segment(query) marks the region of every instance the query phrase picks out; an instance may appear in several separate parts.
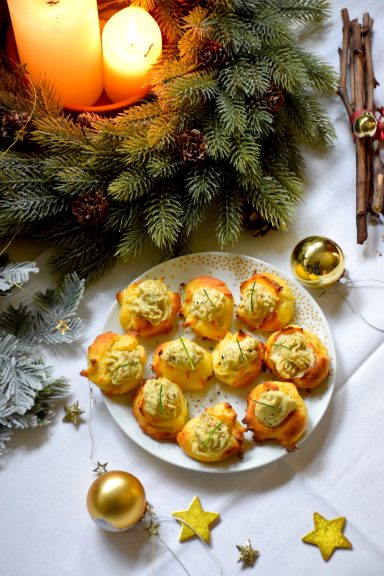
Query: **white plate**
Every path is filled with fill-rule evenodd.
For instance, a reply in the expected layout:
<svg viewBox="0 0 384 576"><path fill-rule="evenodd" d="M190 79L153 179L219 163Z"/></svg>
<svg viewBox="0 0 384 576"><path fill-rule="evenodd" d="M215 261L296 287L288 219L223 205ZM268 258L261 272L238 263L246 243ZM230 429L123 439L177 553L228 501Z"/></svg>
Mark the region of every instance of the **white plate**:
<svg viewBox="0 0 384 576"><path fill-rule="evenodd" d="M333 342L327 322L318 305L305 289L271 265L252 257L220 252L208 252L184 256L159 264L138 277L135 281L145 278L162 278L173 292L181 290L180 285L197 276L209 275L225 281L234 296L236 304L240 298L239 284L257 272L269 272L276 273L287 281L296 299L296 310L293 322L304 327L318 335L327 348L331 359L331 371L326 381L309 393L302 393L307 405L309 419L308 428L300 443L306 439L323 417L331 398L335 382L335 354ZM273 442L255 444L249 431L245 436L243 460L233 456L221 463L209 464L199 462L188 457L177 444L169 442L159 442L142 433L132 413L132 394L116 397L103 396L107 408L117 423L128 436L143 449L155 457L174 465L191 470L215 473L237 472L257 468L272 462L287 454L286 450ZM231 403L241 421L244 416L248 391L261 381L270 380L270 374L262 373L258 380L244 389L235 389L211 379L206 391L186 393L191 417L200 414L206 405L212 405L219 401L227 401ZM171 333L141 341L147 350L148 358L145 377L154 377L151 368L153 350L161 342L176 339L181 333L211 350L215 344L209 340L202 341L195 337L191 331L182 327L182 316L177 326ZM104 331L123 333L119 320L119 305L117 301L112 307L105 322ZM234 318L232 332L241 327L249 333L249 329ZM267 332L253 332L259 339L265 341Z"/></svg>

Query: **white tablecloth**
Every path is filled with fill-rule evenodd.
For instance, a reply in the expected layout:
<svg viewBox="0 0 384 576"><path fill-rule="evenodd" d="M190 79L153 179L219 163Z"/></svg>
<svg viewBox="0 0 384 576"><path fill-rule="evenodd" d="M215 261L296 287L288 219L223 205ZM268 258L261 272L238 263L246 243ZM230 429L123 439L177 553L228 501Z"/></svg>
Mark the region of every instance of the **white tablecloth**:
<svg viewBox="0 0 384 576"><path fill-rule="evenodd" d="M382 576L384 568L384 530L383 383L384 335L357 316L338 293L314 294L332 330L337 356L337 374L335 392L327 412L315 431L296 451L264 467L236 474L205 474L177 468L148 455L122 432L107 410L97 389L92 413L93 459L108 463L108 470L125 470L137 476L144 485L148 499L159 516L169 516L173 511L186 509L197 494L205 510L220 513L221 521L212 528L209 550L194 538L182 544L178 542L179 525L172 521L161 523L160 535L192 574L220 574L218 563L226 576L247 573L260 575L315 576ZM158 253L147 253L133 263L118 265L111 273L87 291L79 311L87 327L80 343L46 351L47 362L53 363L57 375L69 376L72 386L69 404L78 400L85 413L80 426L62 423L63 402L52 424L42 429L15 433L0 463L0 517L1 551L0 574L6 576L76 576L81 575L112 576L164 574L177 576L186 572L156 537L149 541L147 533L133 530L118 534L103 532L90 520L84 500L95 475L92 471L88 383L78 374L85 365L84 350L100 331L118 290L159 261ZM325 157L307 156L306 195L288 232L272 232L260 239L246 234L232 252L253 256L269 262L291 276L289 261L292 248L301 238L315 234L327 236L338 242L345 252L348 270L352 279L373 278L384 280L384 224L370 225L368 241L362 247L356 244L355 217L355 165L354 146L343 105L337 97L328 106L338 134L331 152ZM329 519L346 516L345 535L353 545L352 550L337 549L329 561L325 563L318 548L303 543L300 538L312 530L314 511ZM338 47L341 43L341 0L334 0L330 24L307 39L309 48L317 52L338 69ZM384 82L384 12L381 0L353 1L348 2L351 19L368 10L375 20L374 47L375 72L379 82ZM384 327L384 286L360 283L349 292L350 298L368 320ZM44 253L35 258L42 271L26 285L22 297L47 286L50 280ZM243 568L236 545L244 546L248 539L261 554L253 568ZM208 233L197 240L196 251L211 251L219 249ZM384 103L383 87L376 89L376 104ZM16 256L35 256L26 246ZM21 296L16 294L9 299L15 304Z"/></svg>

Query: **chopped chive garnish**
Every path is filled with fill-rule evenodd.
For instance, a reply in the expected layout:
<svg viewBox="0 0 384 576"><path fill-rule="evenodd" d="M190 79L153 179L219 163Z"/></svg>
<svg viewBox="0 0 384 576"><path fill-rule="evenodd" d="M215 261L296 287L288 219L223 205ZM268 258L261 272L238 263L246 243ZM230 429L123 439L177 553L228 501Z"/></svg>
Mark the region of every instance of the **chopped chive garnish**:
<svg viewBox="0 0 384 576"><path fill-rule="evenodd" d="M261 401L256 400L250 397L249 399L254 402L265 406L271 408L271 409L275 409L275 406L269 404Z"/></svg>
<svg viewBox="0 0 384 576"><path fill-rule="evenodd" d="M241 360L244 361L245 359L240 343L238 339L236 337L236 341L238 345L241 357Z"/></svg>
<svg viewBox="0 0 384 576"><path fill-rule="evenodd" d="M255 282L253 282L251 291L250 300L251 310L253 313L253 299L255 284Z"/></svg>
<svg viewBox="0 0 384 576"><path fill-rule="evenodd" d="M217 430L222 426L222 422L219 422L209 433L207 437L206 437L202 443L205 447L209 441L212 437L216 430Z"/></svg>
<svg viewBox="0 0 384 576"><path fill-rule="evenodd" d="M203 290L207 298L213 307L215 306L213 302L209 296L209 295L206 289L204 287Z"/></svg>
<svg viewBox="0 0 384 576"><path fill-rule="evenodd" d="M192 369L193 371L195 368L195 366L190 355L182 337L179 338L181 342L185 352L187 356L187 358Z"/></svg>
<svg viewBox="0 0 384 576"><path fill-rule="evenodd" d="M285 348L291 351L291 349L289 347L282 344L273 344L274 347L280 347Z"/></svg>
<svg viewBox="0 0 384 576"><path fill-rule="evenodd" d="M160 413L163 413L162 393L163 388L163 384L160 385L159 396L158 402L159 406L159 409Z"/></svg>

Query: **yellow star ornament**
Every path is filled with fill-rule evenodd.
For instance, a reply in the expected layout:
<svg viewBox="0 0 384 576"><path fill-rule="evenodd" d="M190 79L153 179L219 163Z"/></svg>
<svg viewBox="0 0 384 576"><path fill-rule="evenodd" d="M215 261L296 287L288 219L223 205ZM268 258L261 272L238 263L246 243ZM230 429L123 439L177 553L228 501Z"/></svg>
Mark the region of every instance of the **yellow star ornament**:
<svg viewBox="0 0 384 576"><path fill-rule="evenodd" d="M171 515L183 521L178 541L183 542L197 535L201 537L204 541L208 543L210 539L210 525L220 518L220 514L212 512L207 512L203 510L199 497L195 496L192 501L189 508L185 510L174 512Z"/></svg>
<svg viewBox="0 0 384 576"><path fill-rule="evenodd" d="M84 410L79 407L79 401L77 401L72 405L64 405L65 415L62 420L64 422L71 422L74 424L78 424L79 418L84 412Z"/></svg>
<svg viewBox="0 0 384 576"><path fill-rule="evenodd" d="M314 518L315 530L302 537L303 542L318 546L322 555L324 560L328 560L336 548L346 548L351 549L353 544L343 535L342 531L343 531L346 519L345 517L341 517L330 520L328 520L315 511Z"/></svg>

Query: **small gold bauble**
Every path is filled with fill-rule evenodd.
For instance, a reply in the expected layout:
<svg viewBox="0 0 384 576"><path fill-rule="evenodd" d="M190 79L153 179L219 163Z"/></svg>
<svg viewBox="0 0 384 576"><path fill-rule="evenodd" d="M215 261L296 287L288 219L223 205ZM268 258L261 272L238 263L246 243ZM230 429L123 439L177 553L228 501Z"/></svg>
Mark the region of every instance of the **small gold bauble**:
<svg viewBox="0 0 384 576"><path fill-rule="evenodd" d="M304 239L297 244L293 250L291 256L291 268L296 277L303 285L314 288L325 288L334 284L340 279L344 272L345 268L345 261L343 252L337 244L328 238L317 236L311 236Z"/></svg>
<svg viewBox="0 0 384 576"><path fill-rule="evenodd" d="M354 120L352 128L354 135L358 138L372 137L376 134L377 126L378 122L373 113L367 111L363 112Z"/></svg>
<svg viewBox="0 0 384 576"><path fill-rule="evenodd" d="M87 496L87 506L89 514L96 524L107 531L118 532L127 530L133 527L144 515L147 503L144 489L140 481L133 475L123 471L111 471L103 474L96 479L90 487Z"/></svg>

